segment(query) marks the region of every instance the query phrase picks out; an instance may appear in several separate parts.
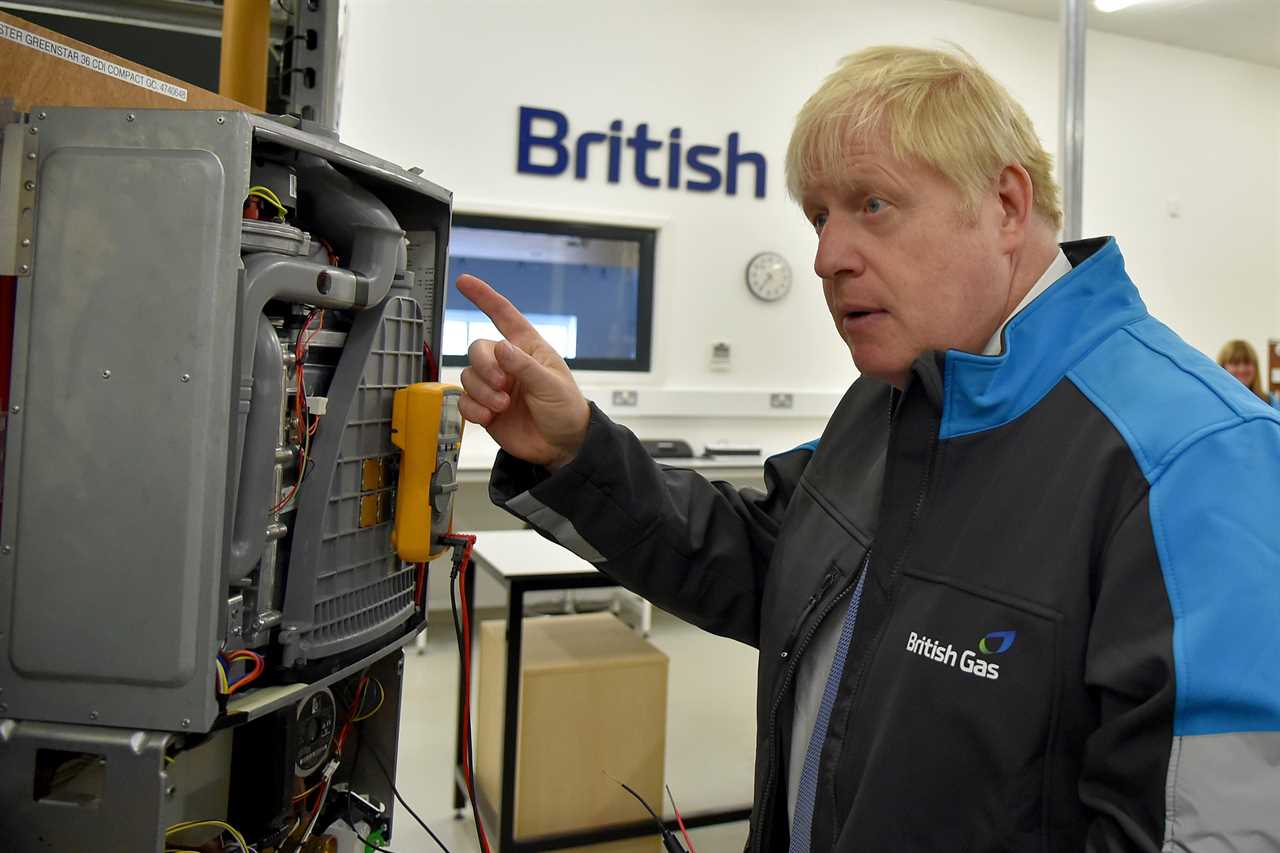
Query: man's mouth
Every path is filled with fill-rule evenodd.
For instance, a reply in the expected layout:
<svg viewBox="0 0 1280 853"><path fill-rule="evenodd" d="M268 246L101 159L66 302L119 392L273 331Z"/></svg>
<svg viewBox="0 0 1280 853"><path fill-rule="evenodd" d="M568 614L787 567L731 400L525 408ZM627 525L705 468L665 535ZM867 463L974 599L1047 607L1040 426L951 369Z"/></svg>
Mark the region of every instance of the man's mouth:
<svg viewBox="0 0 1280 853"><path fill-rule="evenodd" d="M844 316L841 325L847 334L866 334L871 332L873 326L877 324L880 318L887 316L887 312L877 309L861 309L847 312Z"/></svg>

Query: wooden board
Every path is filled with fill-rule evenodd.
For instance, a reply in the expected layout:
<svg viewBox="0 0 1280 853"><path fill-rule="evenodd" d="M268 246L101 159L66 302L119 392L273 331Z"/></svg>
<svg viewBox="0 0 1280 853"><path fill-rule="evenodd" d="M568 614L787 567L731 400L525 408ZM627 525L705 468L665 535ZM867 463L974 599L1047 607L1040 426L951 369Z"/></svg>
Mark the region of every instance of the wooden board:
<svg viewBox="0 0 1280 853"><path fill-rule="evenodd" d="M1262 384L1273 394L1280 393L1280 339L1270 339L1268 343L1267 374L1266 381Z"/></svg>
<svg viewBox="0 0 1280 853"><path fill-rule="evenodd" d="M648 819L645 811L610 776L629 783L660 813L663 805L668 662L665 655L608 613L525 619L518 732L515 833L520 838ZM505 681L505 620L494 620L481 623L475 737L478 785L495 807L500 797L503 692ZM652 836L580 848L585 853L661 853L656 831Z"/></svg>
<svg viewBox="0 0 1280 853"><path fill-rule="evenodd" d="M37 106L85 106L89 107L190 109L252 111L248 106L156 71L4 12L0 12L0 98L12 98L16 109L26 112Z"/></svg>

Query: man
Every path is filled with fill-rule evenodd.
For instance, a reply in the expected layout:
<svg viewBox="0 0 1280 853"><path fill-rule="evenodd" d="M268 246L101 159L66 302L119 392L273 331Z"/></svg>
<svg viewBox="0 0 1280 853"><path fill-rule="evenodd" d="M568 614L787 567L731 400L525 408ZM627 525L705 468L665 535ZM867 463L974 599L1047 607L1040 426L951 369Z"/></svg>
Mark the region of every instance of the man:
<svg viewBox="0 0 1280 853"><path fill-rule="evenodd" d="M1055 245L1060 215L1049 163L1022 108L966 55L877 47L849 57L802 109L788 154L788 184L819 236L815 265L835 324L861 373L818 442L768 460L765 495L653 464L634 438L582 398L564 364L508 302L477 279L460 279L461 291L491 316L507 341L474 344L461 409L503 447L490 484L494 500L660 606L700 626L759 647L758 744L750 849L761 851L1280 851L1280 523L1280 418L1146 312L1111 238Z"/></svg>

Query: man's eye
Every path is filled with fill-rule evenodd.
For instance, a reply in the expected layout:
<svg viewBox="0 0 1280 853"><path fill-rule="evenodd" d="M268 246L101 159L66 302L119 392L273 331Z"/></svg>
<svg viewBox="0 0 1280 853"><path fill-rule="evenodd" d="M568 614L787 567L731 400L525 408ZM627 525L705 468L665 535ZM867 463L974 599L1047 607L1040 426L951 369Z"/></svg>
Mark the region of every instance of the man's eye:
<svg viewBox="0 0 1280 853"><path fill-rule="evenodd" d="M886 203L882 200L871 196L866 202L864 206L865 213L873 214L877 213L884 209Z"/></svg>

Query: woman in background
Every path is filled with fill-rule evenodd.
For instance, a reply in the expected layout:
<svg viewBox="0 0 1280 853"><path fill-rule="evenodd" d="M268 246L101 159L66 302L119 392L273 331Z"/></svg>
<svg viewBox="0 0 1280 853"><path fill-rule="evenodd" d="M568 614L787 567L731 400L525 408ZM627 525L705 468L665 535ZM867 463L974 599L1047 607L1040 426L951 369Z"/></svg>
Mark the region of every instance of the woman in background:
<svg viewBox="0 0 1280 853"><path fill-rule="evenodd" d="M1264 391L1261 380L1261 371L1258 357L1255 350L1246 340L1233 340L1225 343L1218 356L1218 364L1224 368L1262 400L1272 406L1280 408L1280 404Z"/></svg>

